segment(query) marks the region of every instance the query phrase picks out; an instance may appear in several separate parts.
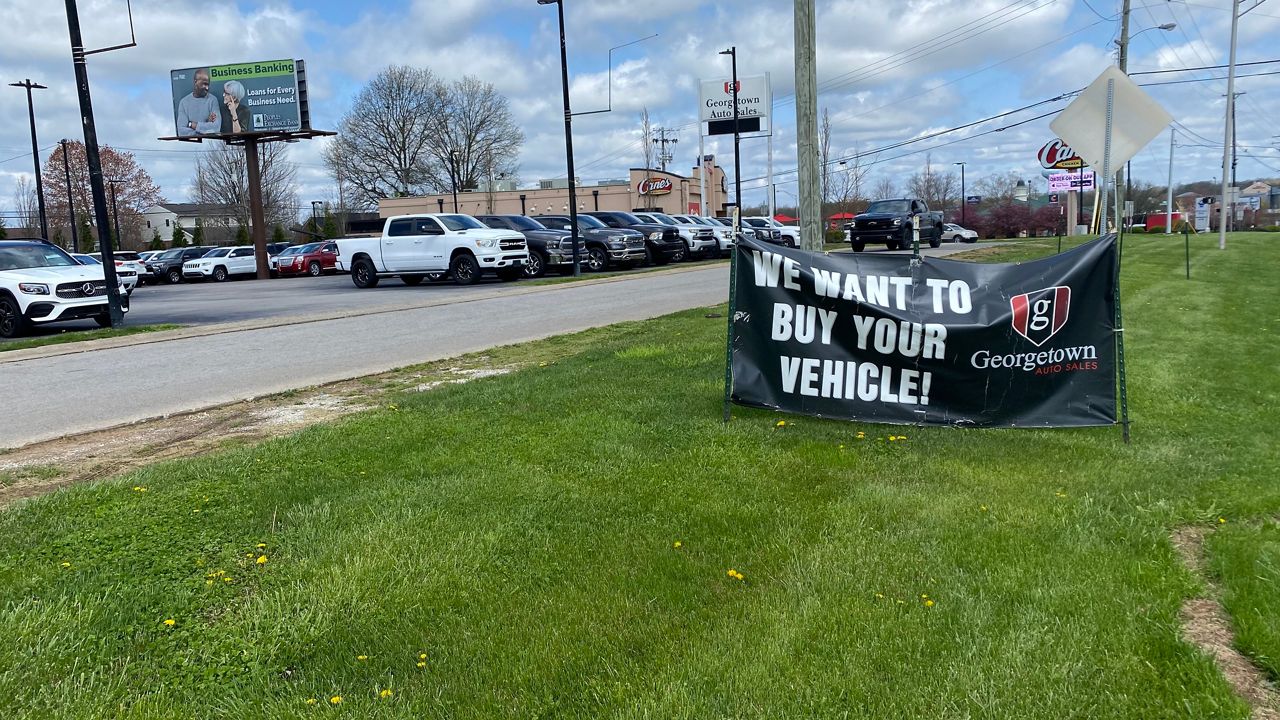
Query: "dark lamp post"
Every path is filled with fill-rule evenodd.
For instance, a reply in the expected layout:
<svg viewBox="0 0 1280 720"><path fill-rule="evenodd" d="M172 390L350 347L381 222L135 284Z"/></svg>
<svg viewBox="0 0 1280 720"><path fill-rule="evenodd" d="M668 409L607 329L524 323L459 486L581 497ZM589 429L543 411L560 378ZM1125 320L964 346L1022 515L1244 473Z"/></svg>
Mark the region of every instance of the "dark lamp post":
<svg viewBox="0 0 1280 720"><path fill-rule="evenodd" d="M965 172L966 162L956 162L953 164L961 167L962 178L961 205L961 226L966 226L966 213L967 199L965 185Z"/></svg>
<svg viewBox="0 0 1280 720"><path fill-rule="evenodd" d="M573 246L573 260L574 276L580 276L579 250L576 187L573 156L570 101L567 68L567 56L563 5L562 0L537 0L540 5L556 4L558 13L562 72L562 84L566 146L566 154L568 179L569 208L571 231L571 239Z"/></svg>

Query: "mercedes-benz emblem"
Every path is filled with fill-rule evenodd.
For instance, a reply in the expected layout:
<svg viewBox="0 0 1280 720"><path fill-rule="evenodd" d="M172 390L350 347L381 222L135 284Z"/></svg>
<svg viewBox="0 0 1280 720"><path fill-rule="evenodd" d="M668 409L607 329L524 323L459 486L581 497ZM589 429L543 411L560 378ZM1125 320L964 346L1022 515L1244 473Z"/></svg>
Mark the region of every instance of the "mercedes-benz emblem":
<svg viewBox="0 0 1280 720"><path fill-rule="evenodd" d="M83 296L93 296L96 291L95 285L91 282L87 282L82 285L81 289Z"/></svg>

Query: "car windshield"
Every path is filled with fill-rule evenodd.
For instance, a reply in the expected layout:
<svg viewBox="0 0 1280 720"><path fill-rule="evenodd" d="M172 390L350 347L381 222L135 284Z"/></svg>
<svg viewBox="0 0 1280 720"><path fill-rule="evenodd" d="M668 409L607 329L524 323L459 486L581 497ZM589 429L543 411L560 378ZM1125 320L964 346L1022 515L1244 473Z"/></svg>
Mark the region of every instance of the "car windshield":
<svg viewBox="0 0 1280 720"><path fill-rule="evenodd" d="M232 248L220 248L218 249L211 250L200 257L207 258L226 257L230 252Z"/></svg>
<svg viewBox="0 0 1280 720"><path fill-rule="evenodd" d="M297 254L307 254L319 251L324 246L325 242L319 242L311 243L298 247Z"/></svg>
<svg viewBox="0 0 1280 720"><path fill-rule="evenodd" d="M452 231L459 231L471 229L485 229L488 227L471 217L466 215L438 215L437 218L447 228Z"/></svg>
<svg viewBox="0 0 1280 720"><path fill-rule="evenodd" d="M154 258L158 260L164 259L165 260L179 258L183 253L183 249L179 248L165 251Z"/></svg>
<svg viewBox="0 0 1280 720"><path fill-rule="evenodd" d="M625 225L643 224L645 222L631 213L623 212L614 212L613 216L620 220Z"/></svg>
<svg viewBox="0 0 1280 720"><path fill-rule="evenodd" d="M769 227L767 221L759 218L743 218L742 222L756 228L765 228Z"/></svg>
<svg viewBox="0 0 1280 720"><path fill-rule="evenodd" d="M77 262L61 249L54 246L40 243L0 246L0 270L14 270L31 268L76 266Z"/></svg>
<svg viewBox="0 0 1280 720"><path fill-rule="evenodd" d="M906 213L910 211L910 201L906 200L888 200L874 202L869 205L866 211L868 213Z"/></svg>
<svg viewBox="0 0 1280 720"><path fill-rule="evenodd" d="M724 217L716 217L711 220L722 225L731 227L733 225L732 218Z"/></svg>
<svg viewBox="0 0 1280 720"><path fill-rule="evenodd" d="M292 246L285 249L278 254L281 256L294 255L300 252L305 246Z"/></svg>
<svg viewBox="0 0 1280 720"><path fill-rule="evenodd" d="M666 225L675 225L679 224L675 219L668 215L661 213L649 213L649 215L656 219L659 222Z"/></svg>
<svg viewBox="0 0 1280 720"><path fill-rule="evenodd" d="M519 230L533 230L546 229L545 226L537 221L525 216L510 216L509 219L512 225Z"/></svg>
<svg viewBox="0 0 1280 720"><path fill-rule="evenodd" d="M592 228L603 228L607 227L603 222L593 216L580 214L578 217L579 224L581 227Z"/></svg>
<svg viewBox="0 0 1280 720"><path fill-rule="evenodd" d="M704 225L710 225L710 222L698 216L686 216L688 221L693 224Z"/></svg>

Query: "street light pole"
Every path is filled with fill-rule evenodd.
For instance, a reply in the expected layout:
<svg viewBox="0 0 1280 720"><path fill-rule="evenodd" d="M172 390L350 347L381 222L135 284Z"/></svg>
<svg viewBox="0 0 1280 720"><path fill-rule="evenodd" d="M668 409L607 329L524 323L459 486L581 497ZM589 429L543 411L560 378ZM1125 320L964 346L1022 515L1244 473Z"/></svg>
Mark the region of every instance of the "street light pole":
<svg viewBox="0 0 1280 720"><path fill-rule="evenodd" d="M64 174L66 186L71 237L71 246L73 252L79 252L78 234L74 210L74 203L69 172L69 160L67 148L68 139L63 139L58 142L62 148L62 152L64 160Z"/></svg>
<svg viewBox="0 0 1280 720"><path fill-rule="evenodd" d="M22 83L14 82L9 85L16 87L25 87L28 104L36 189L38 204L39 219L42 239L49 239L48 227L40 161L31 89L47 89L47 87L33 82L26 78Z"/></svg>
<svg viewBox="0 0 1280 720"><path fill-rule="evenodd" d="M571 242L573 247L573 273L575 277L580 276L579 239L578 231L576 186L573 157L571 119L572 115L570 103L563 4L562 0L538 0L538 4L544 5L553 4L557 6L560 40L560 50L562 70L562 84L566 147Z"/></svg>
<svg viewBox="0 0 1280 720"><path fill-rule="evenodd" d="M1239 11L1240 0L1233 0L1230 46L1226 100L1226 115L1224 119L1224 139L1219 227L1219 249L1225 251L1226 241L1227 203L1228 199L1229 167L1234 140L1232 119L1234 115L1235 94L1234 89Z"/></svg>
<svg viewBox="0 0 1280 720"><path fill-rule="evenodd" d="M457 193L457 181L458 169L457 167L458 149L450 149L450 166L451 182L453 202L453 209L455 213L459 212Z"/></svg>
<svg viewBox="0 0 1280 720"><path fill-rule="evenodd" d="M115 179L108 179L107 182L110 187L111 198L111 206L112 210L114 231L115 231L114 247L120 247L121 239L116 193L116 185L119 181Z"/></svg>
<svg viewBox="0 0 1280 720"><path fill-rule="evenodd" d="M953 164L961 167L962 180L961 201L961 221L960 225L963 227L966 226L966 209L967 201L965 181L965 174L966 162L956 162Z"/></svg>
<svg viewBox="0 0 1280 720"><path fill-rule="evenodd" d="M736 69L736 45L718 54L731 56L733 115L734 125L735 189L734 235L736 243L741 234L741 174L739 146L740 142L738 96L738 79Z"/></svg>

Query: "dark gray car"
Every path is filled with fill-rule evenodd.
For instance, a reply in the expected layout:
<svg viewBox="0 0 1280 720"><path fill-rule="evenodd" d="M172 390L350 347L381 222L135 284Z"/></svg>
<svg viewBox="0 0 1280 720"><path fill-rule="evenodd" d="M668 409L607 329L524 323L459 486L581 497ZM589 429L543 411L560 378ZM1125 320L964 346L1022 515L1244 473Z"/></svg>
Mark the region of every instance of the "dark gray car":
<svg viewBox="0 0 1280 720"><path fill-rule="evenodd" d="M636 230L609 227L599 220L589 215L578 214L578 233L585 247L585 256L580 260L589 271L601 271L611 267L634 267L644 262L646 256L644 235ZM548 227L567 231L570 227L570 217L566 215L546 215L532 218Z"/></svg>

